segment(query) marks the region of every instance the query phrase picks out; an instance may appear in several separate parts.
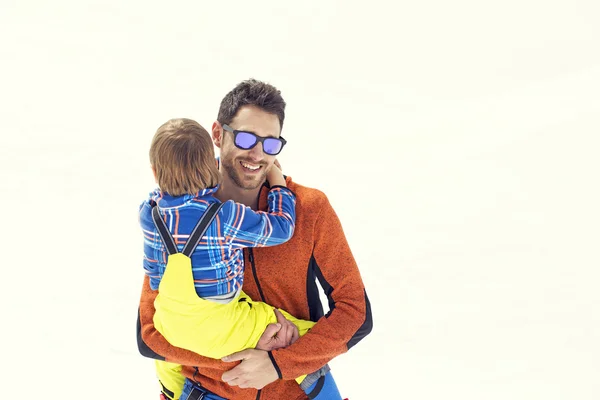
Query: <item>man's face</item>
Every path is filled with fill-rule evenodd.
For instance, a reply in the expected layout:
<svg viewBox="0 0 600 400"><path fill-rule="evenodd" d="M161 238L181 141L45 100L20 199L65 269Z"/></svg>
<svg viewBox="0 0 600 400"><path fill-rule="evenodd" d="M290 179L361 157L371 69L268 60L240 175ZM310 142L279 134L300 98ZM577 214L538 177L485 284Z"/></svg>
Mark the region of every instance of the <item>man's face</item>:
<svg viewBox="0 0 600 400"><path fill-rule="evenodd" d="M223 169L222 173L226 173L239 188L251 190L260 187L266 179L267 172L277 157L264 153L262 143L258 143L254 148L247 150L240 149L234 145L234 133L225 131L221 128L213 126L213 139L216 146L220 148L220 158ZM280 124L277 115L268 113L254 106L242 106L229 126L235 130L252 132L261 137L280 137Z"/></svg>

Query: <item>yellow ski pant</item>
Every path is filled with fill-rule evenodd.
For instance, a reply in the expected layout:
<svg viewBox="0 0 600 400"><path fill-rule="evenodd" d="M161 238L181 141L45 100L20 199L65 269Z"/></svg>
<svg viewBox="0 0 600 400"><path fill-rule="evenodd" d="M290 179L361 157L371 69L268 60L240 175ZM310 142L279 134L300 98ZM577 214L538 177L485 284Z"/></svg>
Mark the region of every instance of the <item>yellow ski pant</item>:
<svg viewBox="0 0 600 400"><path fill-rule="evenodd" d="M254 348L268 324L277 322L272 306L262 302L254 302L243 292L229 303L223 304L200 298L195 291L190 258L180 253L168 255L167 268L159 286L159 292L154 303L156 310L153 321L156 328L172 345L195 352L203 356L217 359L248 348ZM175 393L174 399L178 399L183 388L184 378L181 374L181 365L156 360L156 367L158 378L164 386ZM298 327L300 335L304 335L315 323L311 321L297 319L285 311L280 310L284 316ZM300 383L305 376L295 379Z"/></svg>

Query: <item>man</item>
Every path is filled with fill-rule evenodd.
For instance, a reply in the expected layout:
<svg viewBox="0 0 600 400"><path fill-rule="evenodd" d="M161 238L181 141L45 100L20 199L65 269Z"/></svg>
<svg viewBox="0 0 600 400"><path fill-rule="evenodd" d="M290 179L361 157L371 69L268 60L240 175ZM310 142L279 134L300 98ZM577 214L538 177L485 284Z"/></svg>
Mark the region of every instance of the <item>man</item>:
<svg viewBox="0 0 600 400"><path fill-rule="evenodd" d="M369 301L358 269L335 212L322 192L296 184L287 176L287 185L296 195L296 230L291 240L281 246L245 250L245 280L243 289L251 298L284 309L296 317L318 322L308 333L287 347L270 351L248 349L231 356L224 361L206 358L192 352L171 346L156 330L153 325L155 291L150 290L147 276L144 281L138 320L138 344L142 355L183 365L182 373L186 378L186 385L180 400L221 398L247 400L303 399L307 398L293 378L321 370L332 359L348 350L372 330L372 319ZM268 170L275 161L275 157L266 153L261 139L272 137L279 138L285 115L285 103L279 91L271 85L255 80L248 80L239 84L222 100L217 121L212 126L213 143L220 149L220 169L223 181L216 195L222 201L232 199L256 210L266 210L266 198L268 187L265 177ZM317 286L317 278L328 296L330 311L324 316ZM233 361L241 361L235 368Z"/></svg>

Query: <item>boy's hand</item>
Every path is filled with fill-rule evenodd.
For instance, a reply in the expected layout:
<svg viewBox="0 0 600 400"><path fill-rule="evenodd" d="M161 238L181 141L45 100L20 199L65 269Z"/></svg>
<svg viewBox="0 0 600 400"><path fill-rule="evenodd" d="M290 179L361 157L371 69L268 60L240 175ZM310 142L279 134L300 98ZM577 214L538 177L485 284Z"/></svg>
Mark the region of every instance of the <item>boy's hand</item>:
<svg viewBox="0 0 600 400"><path fill-rule="evenodd" d="M276 159L269 169L267 173L267 179L271 187L272 186L287 186L279 163Z"/></svg>

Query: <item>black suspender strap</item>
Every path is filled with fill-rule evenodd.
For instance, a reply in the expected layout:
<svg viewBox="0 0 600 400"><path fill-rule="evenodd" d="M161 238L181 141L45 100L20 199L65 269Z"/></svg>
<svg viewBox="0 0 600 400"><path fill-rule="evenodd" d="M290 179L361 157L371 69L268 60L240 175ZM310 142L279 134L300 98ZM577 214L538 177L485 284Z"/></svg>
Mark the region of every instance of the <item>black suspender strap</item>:
<svg viewBox="0 0 600 400"><path fill-rule="evenodd" d="M223 203L212 203L202 216L192 232L182 252L185 256L190 257L199 242L204 235L209 226L223 205ZM169 255L178 253L178 250L175 241L166 225L164 221L160 216L158 206L154 206L152 210L153 219L156 227Z"/></svg>
<svg viewBox="0 0 600 400"><path fill-rule="evenodd" d="M175 242L159 212L158 206L154 206L152 209L152 214L154 223L165 246L169 255L179 253Z"/></svg>
<svg viewBox="0 0 600 400"><path fill-rule="evenodd" d="M209 226L214 219L224 203L212 203L207 209L200 219L190 236L182 252L185 256L190 257L193 252L204 235Z"/></svg>

